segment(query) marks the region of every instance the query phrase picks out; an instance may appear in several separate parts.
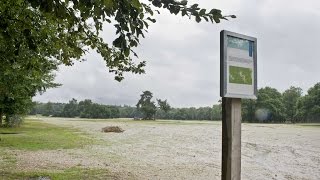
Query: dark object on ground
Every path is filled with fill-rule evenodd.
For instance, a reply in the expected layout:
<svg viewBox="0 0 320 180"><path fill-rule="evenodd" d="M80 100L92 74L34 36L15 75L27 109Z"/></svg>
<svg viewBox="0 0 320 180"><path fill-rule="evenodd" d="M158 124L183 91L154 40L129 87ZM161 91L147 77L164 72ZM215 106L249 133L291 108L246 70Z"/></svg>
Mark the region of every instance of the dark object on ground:
<svg viewBox="0 0 320 180"><path fill-rule="evenodd" d="M18 132L0 132L0 134L6 135L6 134L10 135L15 134L21 134Z"/></svg>
<svg viewBox="0 0 320 180"><path fill-rule="evenodd" d="M109 132L121 133L125 131L124 130L117 126L108 126L103 128L102 127L102 132L108 133Z"/></svg>

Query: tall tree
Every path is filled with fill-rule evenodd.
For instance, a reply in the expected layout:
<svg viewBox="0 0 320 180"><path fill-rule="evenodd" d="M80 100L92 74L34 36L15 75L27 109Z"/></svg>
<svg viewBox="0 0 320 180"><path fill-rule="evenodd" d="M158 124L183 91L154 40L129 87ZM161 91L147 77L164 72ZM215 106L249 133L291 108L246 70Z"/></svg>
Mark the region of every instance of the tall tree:
<svg viewBox="0 0 320 180"><path fill-rule="evenodd" d="M258 90L258 95L256 107L256 113L261 111L262 115L258 115L258 119L264 121L277 122L283 122L285 119L284 111L284 107L281 94L277 89L269 87L265 87ZM259 119L259 117L264 117L261 119Z"/></svg>
<svg viewBox="0 0 320 180"><path fill-rule="evenodd" d="M314 86L309 89L307 95L306 95L298 100L297 107L297 118L301 121L307 121L320 122L320 83L316 83Z"/></svg>
<svg viewBox="0 0 320 180"><path fill-rule="evenodd" d="M36 10L29 8L21 8L19 4L27 3L23 1L8 1L0 0L0 7L0 76L0 124L2 124L2 115L4 114L6 118L16 114L25 114L30 108L32 104L31 98L37 93L43 92L48 88L57 86L57 84L53 83L54 75L51 71L56 70L58 63L49 53L55 47L48 46L52 40L42 32L47 31L52 37L52 32L56 28L54 25L48 24L44 26L47 22L41 21L41 16Z"/></svg>
<svg viewBox="0 0 320 180"><path fill-rule="evenodd" d="M212 120L221 120L222 118L222 108L221 104L215 104L217 105L213 105L212 108Z"/></svg>
<svg viewBox="0 0 320 180"><path fill-rule="evenodd" d="M45 63L41 63L38 61L31 61L34 59L33 54L28 51L20 50L21 54L15 55L7 54L6 48L2 43L1 34L0 37L0 102L0 126L2 123L2 118L4 114L6 118L16 114L23 114L27 113L32 106L32 97L38 93L42 93L48 88L55 87L59 85L54 83L53 84L54 75L51 71L56 69L55 62L49 61ZM22 46L24 44L19 44Z"/></svg>
<svg viewBox="0 0 320 180"><path fill-rule="evenodd" d="M282 93L283 102L285 110L284 112L285 112L286 119L294 123L296 120L295 121L295 116L297 113L297 103L302 94L302 89L299 87L297 87L291 86L289 89L285 90L283 94Z"/></svg>
<svg viewBox="0 0 320 180"><path fill-rule="evenodd" d="M243 99L242 102L242 117L243 121L244 121L251 122L249 123L255 122L256 118L255 119L256 104L256 100L250 99Z"/></svg>
<svg viewBox="0 0 320 180"><path fill-rule="evenodd" d="M73 98L73 99L69 101L69 103L65 105L63 110L62 112L62 116L65 117L74 117L79 116L78 104L77 100Z"/></svg>
<svg viewBox="0 0 320 180"><path fill-rule="evenodd" d="M168 104L167 100L165 100L157 99L157 101L159 108L165 112L166 114L171 108L171 107L169 103Z"/></svg>
<svg viewBox="0 0 320 180"><path fill-rule="evenodd" d="M137 104L136 105L137 109L143 114L143 119L148 120L154 119L154 116L156 112L157 108L154 101L152 101L152 97L153 97L152 93L149 91L144 91L140 96L140 98Z"/></svg>
<svg viewBox="0 0 320 180"><path fill-rule="evenodd" d="M93 104L91 100L89 99L85 99L84 101L80 101L78 105L78 109L80 113L80 117L83 118L88 118L92 117L92 114L94 110L93 108Z"/></svg>
<svg viewBox="0 0 320 180"><path fill-rule="evenodd" d="M53 105L49 100L49 102L45 104L44 109L44 111L42 115L47 116L53 115Z"/></svg>

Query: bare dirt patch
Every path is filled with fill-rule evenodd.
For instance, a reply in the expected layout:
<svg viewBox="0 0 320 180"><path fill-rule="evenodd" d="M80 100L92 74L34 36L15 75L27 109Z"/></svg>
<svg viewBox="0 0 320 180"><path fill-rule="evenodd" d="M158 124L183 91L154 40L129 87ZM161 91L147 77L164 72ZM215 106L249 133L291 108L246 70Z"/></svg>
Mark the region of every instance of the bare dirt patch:
<svg viewBox="0 0 320 180"><path fill-rule="evenodd" d="M15 151L17 162L17 169L24 171L37 171L45 169L54 169L58 170L70 168L76 166L81 166L85 168L99 168L104 167L102 162L101 162L96 159L92 158L85 153L81 151L77 150L43 150L39 151Z"/></svg>
<svg viewBox="0 0 320 180"><path fill-rule="evenodd" d="M83 153L86 158L95 163L87 163L89 167L95 164L101 164L120 177L120 179L198 179L221 179L221 122L185 122L173 121L169 122L163 121L146 122L140 121L117 120L95 121L93 122L89 120L48 118L43 120L47 122L62 126L74 127L91 135L105 143L77 150L80 157ZM295 125L259 124L242 124L242 179L303 179L316 180L320 179L320 136L318 128ZM126 131L122 133L112 133L107 135L101 132L101 127L114 126L124 127ZM63 153L58 156L69 157ZM57 156L51 156L52 159ZM42 161L40 157L38 161ZM73 165L79 162L74 162Z"/></svg>

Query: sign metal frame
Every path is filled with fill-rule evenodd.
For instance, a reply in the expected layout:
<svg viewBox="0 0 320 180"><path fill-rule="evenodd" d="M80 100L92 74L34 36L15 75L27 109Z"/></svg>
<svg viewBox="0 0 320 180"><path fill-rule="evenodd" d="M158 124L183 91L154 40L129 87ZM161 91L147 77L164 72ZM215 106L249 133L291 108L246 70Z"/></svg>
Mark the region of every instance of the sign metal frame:
<svg viewBox="0 0 320 180"><path fill-rule="evenodd" d="M236 33L224 30L223 29L220 33L220 96L222 97L235 98L256 99L257 97L257 38ZM253 94L244 94L228 93L227 90L228 79L227 70L228 66L227 59L228 54L227 45L228 41L227 40L228 36L250 41L253 42L253 71L253 85L254 91L253 89Z"/></svg>

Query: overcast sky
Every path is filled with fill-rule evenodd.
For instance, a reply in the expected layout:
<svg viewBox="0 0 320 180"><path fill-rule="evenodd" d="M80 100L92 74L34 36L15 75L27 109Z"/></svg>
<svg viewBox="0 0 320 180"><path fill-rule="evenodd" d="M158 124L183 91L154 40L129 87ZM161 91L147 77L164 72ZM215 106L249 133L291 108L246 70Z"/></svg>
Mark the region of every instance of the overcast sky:
<svg viewBox="0 0 320 180"><path fill-rule="evenodd" d="M282 92L292 85L301 87L305 91L316 83L320 81L320 31L320 0L314 0L231 0L227 1L223 0L192 0L202 7L209 9L214 8L221 9L225 15L234 14L238 17L229 21L223 21L219 24L212 24L204 22L199 24L185 17L171 15L165 11L161 11L161 15L156 15L157 23L150 27L149 32L141 42L141 46L137 50L140 58L147 61L146 74L140 75L125 74L125 80L119 83L113 79L113 74L109 74L101 57L95 53L91 53L85 56L87 62L77 63L72 67L61 67L57 73L56 82L63 84L60 88L48 90L45 94L34 97L36 101L66 102L72 98L80 100L91 99L96 102L105 104L130 105L136 104L142 91L149 90L153 93L155 98L167 99L170 104L175 107L204 106L210 106L217 103L220 98L219 93L219 34L221 30L227 30L256 37L258 41L258 88L269 86L276 88ZM107 39L113 37L112 31L107 29L102 34Z"/></svg>

